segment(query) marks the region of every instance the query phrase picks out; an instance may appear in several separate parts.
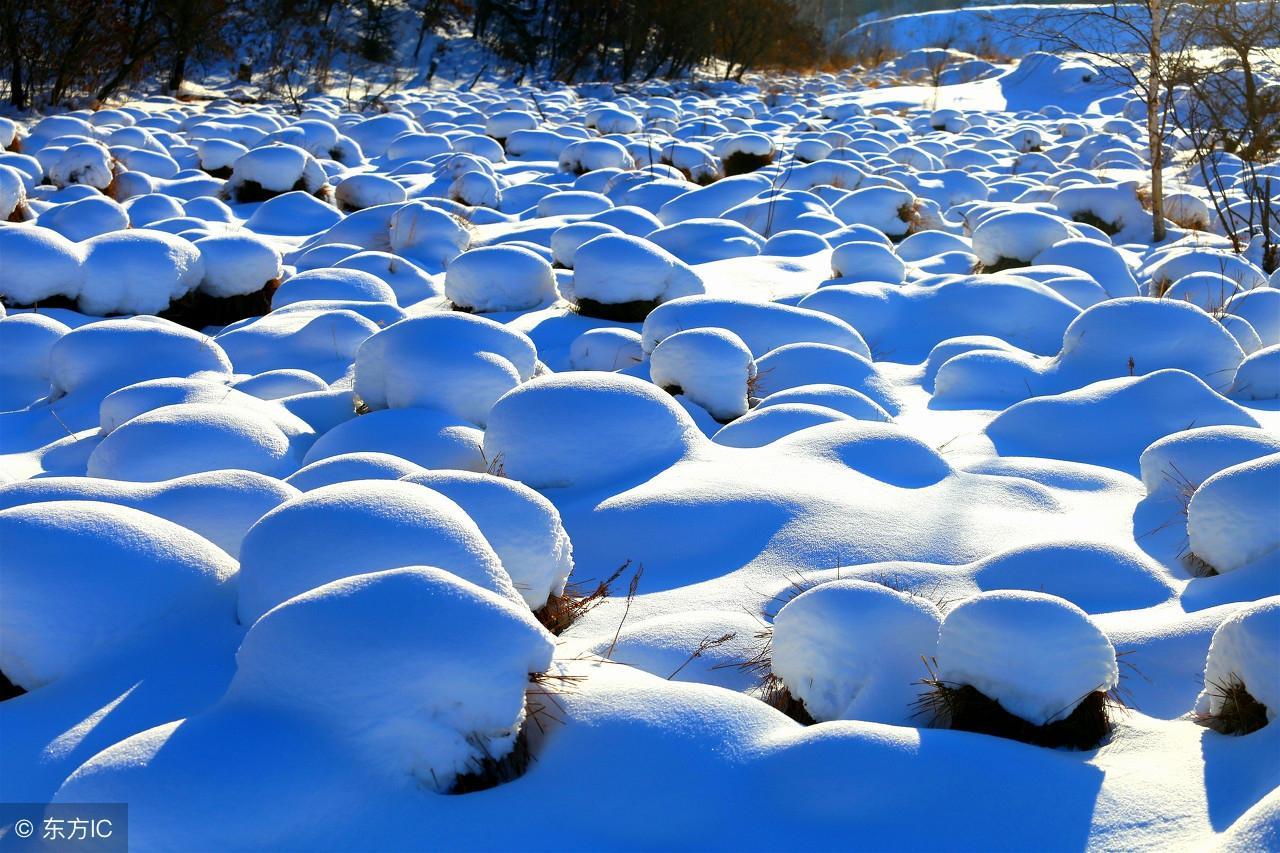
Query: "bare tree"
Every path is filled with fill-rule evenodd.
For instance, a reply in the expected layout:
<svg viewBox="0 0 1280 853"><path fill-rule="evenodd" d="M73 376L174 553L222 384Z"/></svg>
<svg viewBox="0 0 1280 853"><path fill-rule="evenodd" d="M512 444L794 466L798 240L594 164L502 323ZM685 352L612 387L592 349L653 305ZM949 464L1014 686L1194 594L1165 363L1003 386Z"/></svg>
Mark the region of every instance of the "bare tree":
<svg viewBox="0 0 1280 853"><path fill-rule="evenodd" d="M1030 37L1047 46L1088 57L1100 65L1100 71L1109 78L1131 88L1144 104L1153 218L1152 240L1159 243L1167 237L1164 213L1164 170L1167 158L1165 143L1172 128L1172 83L1185 73L1197 35L1186 23L1188 8L1181 0L1141 0L1129 3L1113 2L1086 6L1066 5L1060 11L1021 17L1009 33L1023 39Z"/></svg>

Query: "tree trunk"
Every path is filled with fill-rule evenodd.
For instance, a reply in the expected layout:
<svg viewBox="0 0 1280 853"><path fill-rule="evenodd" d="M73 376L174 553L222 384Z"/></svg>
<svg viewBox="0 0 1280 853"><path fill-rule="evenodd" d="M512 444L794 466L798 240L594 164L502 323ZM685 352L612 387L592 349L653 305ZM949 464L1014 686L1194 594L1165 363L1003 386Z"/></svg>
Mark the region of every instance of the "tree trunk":
<svg viewBox="0 0 1280 853"><path fill-rule="evenodd" d="M187 54L185 50L181 50L175 55L173 64L169 75L168 86L169 91L177 93L185 79L185 75L187 60Z"/></svg>
<svg viewBox="0 0 1280 853"><path fill-rule="evenodd" d="M1147 128L1151 175L1151 192L1153 223L1153 242L1160 243L1166 238L1166 228L1164 219L1162 123L1160 119L1160 98L1162 78L1162 45L1164 17L1163 0L1147 0L1150 4L1151 26L1147 75Z"/></svg>

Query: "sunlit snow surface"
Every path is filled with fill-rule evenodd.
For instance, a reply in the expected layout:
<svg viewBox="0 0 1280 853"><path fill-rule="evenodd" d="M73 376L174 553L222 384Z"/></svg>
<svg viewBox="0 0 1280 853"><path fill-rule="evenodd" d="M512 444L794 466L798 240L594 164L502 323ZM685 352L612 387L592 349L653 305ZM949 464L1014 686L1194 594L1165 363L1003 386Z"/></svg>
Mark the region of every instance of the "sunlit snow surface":
<svg viewBox="0 0 1280 853"><path fill-rule="evenodd" d="M21 150L0 155L0 295L10 307L0 323L0 671L29 692L0 704L0 802L128 802L134 849L488 848L1273 849L1280 845L1280 634L1280 296L1256 249L1234 256L1224 236L1175 226L1157 248L1138 192L1146 155L1137 103L1080 63L1035 53L1017 67L964 63L942 87L909 83L910 53L892 84L866 88L855 74L773 79L749 86L422 91L387 97L385 113L356 114L334 97L291 106L144 100L116 110L17 122ZM1098 749L1075 753L932 727L914 711L927 661L1039 724L1116 681L1128 706ZM1196 724L1194 711L1215 712L1214 683L1243 678L1273 724L1238 738ZM522 727L534 758L523 776L482 793L442 794L486 752L505 754ZM566 587L583 595L623 566L609 597L555 638L530 615ZM248 300L280 279L266 316L179 324L140 315ZM822 722L806 728L759 700L772 624L776 673ZM1193 172L1174 166L1168 179L1189 214L1208 198Z"/></svg>

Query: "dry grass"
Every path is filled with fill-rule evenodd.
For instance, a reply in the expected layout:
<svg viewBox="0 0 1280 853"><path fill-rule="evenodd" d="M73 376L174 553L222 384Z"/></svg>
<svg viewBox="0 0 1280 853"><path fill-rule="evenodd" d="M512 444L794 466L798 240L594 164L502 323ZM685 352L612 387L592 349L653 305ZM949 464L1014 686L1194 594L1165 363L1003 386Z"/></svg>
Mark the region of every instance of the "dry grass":
<svg viewBox="0 0 1280 853"><path fill-rule="evenodd" d="M1248 735L1268 724L1267 708L1250 694L1242 680L1233 673L1221 682L1210 682L1205 686L1209 693L1220 701L1220 710L1216 713L1200 713L1195 716L1196 722L1219 733L1229 735Z"/></svg>
<svg viewBox="0 0 1280 853"><path fill-rule="evenodd" d="M477 732L467 737L467 742L481 754L481 759L471 759L472 768L467 773L458 775L446 793L458 795L487 790L517 779L524 774L533 759L525 729L521 727L511 751L500 757L493 756L489 749L489 739Z"/></svg>
<svg viewBox="0 0 1280 853"><path fill-rule="evenodd" d="M588 592L582 584L570 583L561 595L550 597L545 605L533 614L550 633L558 636L573 624L609 597L614 583L622 576L631 565L631 561L627 560L607 578L599 582Z"/></svg>
<svg viewBox="0 0 1280 853"><path fill-rule="evenodd" d="M750 658L739 663L717 665L713 668L733 668L753 676L758 683L748 693L801 724L808 726L817 722L809 713L802 702L793 696L781 679L772 670L772 627L766 627L754 634L757 642L756 650Z"/></svg>
<svg viewBox="0 0 1280 853"><path fill-rule="evenodd" d="M938 677L936 659L925 659L928 676L919 682L925 688L914 703L915 716L925 718L926 725L995 736L1044 747L1089 750L1097 748L1112 731L1112 709L1124 706L1117 693L1095 691L1082 698L1068 716L1042 725L1036 725L1006 710L1001 704L970 685L943 681Z"/></svg>

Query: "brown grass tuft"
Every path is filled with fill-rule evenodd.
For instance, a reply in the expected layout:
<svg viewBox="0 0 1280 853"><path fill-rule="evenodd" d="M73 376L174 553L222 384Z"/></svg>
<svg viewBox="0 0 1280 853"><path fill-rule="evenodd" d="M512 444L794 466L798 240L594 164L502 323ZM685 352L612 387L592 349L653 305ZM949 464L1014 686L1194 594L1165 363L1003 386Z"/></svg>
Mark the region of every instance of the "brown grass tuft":
<svg viewBox="0 0 1280 853"><path fill-rule="evenodd" d="M627 560L607 578L601 581L587 593L581 584L569 583L561 595L551 596L543 607L534 612L534 616L551 633L558 636L573 624L609 597L613 585L631 565L631 560Z"/></svg>
<svg viewBox="0 0 1280 853"><path fill-rule="evenodd" d="M1258 730L1268 724L1267 708L1250 694L1242 680L1233 673L1221 682L1209 682L1205 688L1222 703L1217 714L1201 713L1195 715L1196 722L1221 734L1232 735L1246 735Z"/></svg>

